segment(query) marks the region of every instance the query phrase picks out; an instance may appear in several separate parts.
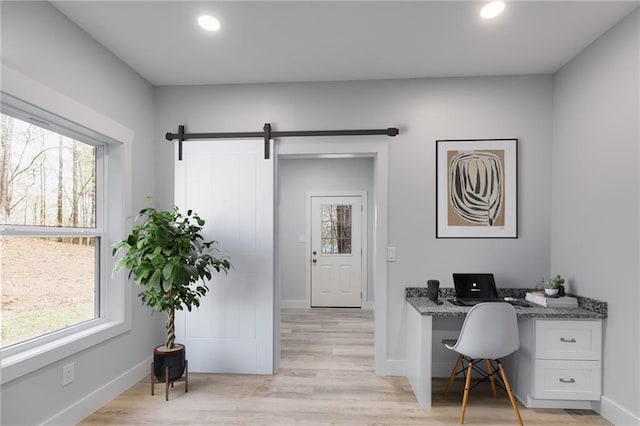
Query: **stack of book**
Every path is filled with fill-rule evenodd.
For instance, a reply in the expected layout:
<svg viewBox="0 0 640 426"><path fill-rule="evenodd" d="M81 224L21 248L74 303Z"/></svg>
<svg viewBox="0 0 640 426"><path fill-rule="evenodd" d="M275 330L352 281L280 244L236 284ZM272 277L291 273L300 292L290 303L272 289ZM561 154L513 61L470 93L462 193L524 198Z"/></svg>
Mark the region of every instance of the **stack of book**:
<svg viewBox="0 0 640 426"><path fill-rule="evenodd" d="M578 302L576 298L568 296L560 297L548 297L540 293L536 293L526 292L525 300L542 306L554 308L578 308Z"/></svg>

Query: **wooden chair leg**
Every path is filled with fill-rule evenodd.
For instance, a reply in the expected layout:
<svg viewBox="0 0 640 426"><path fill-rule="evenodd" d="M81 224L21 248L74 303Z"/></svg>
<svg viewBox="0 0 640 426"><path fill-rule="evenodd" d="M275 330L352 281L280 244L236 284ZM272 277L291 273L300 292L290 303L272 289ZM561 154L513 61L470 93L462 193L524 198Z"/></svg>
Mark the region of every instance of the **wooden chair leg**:
<svg viewBox="0 0 640 426"><path fill-rule="evenodd" d="M459 356L454 367L452 371L448 382L444 391L443 396L448 396L448 394L453 383L455 376L462 361L463 357L463 355L459 355Z"/></svg>
<svg viewBox="0 0 640 426"><path fill-rule="evenodd" d="M495 383L494 374L494 373L491 361L489 359L485 359L486 363L487 370L489 374L490 382L494 398L498 397L497 396L497 391Z"/></svg>
<svg viewBox="0 0 640 426"><path fill-rule="evenodd" d="M514 411L520 426L523 426L523 422L512 391L505 372L503 367L500 361L498 359L497 364L508 395Z"/></svg>
<svg viewBox="0 0 640 426"><path fill-rule="evenodd" d="M165 401L168 401L169 387L169 366L166 366L165 369Z"/></svg>
<svg viewBox="0 0 640 426"><path fill-rule="evenodd" d="M185 360L185 392L188 392L188 360Z"/></svg>
<svg viewBox="0 0 640 426"><path fill-rule="evenodd" d="M154 394L154 364L155 363L151 362L150 373L150 377L151 393L152 397Z"/></svg>
<svg viewBox="0 0 640 426"><path fill-rule="evenodd" d="M462 425L464 422L465 412L469 394L470 390L470 385L472 373L473 364L473 360L468 360L467 372L464 391L461 411L460 422Z"/></svg>

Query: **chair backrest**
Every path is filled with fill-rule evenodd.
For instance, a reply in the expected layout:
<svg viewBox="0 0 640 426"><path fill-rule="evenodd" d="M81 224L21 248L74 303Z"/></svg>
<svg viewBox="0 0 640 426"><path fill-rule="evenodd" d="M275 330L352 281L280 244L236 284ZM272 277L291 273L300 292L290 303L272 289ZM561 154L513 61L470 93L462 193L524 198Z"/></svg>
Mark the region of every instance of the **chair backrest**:
<svg viewBox="0 0 640 426"><path fill-rule="evenodd" d="M518 350L520 343L516 313L514 308L510 303L496 302L478 303L470 309L464 321L458 340L452 349L472 359L500 359Z"/></svg>

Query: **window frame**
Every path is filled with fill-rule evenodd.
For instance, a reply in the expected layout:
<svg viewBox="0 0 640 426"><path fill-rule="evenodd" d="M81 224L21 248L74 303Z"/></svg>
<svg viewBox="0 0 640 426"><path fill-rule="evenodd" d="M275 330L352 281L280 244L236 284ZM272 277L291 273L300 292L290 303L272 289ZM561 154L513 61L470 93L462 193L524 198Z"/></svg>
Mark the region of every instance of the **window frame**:
<svg viewBox="0 0 640 426"><path fill-rule="evenodd" d="M112 274L114 263L110 248L124 236L125 205L130 186L130 174L127 169L130 146L125 141L121 141L35 106L1 91L0 112L96 147L96 228L47 227L15 225L0 225L0 236L16 237L53 236L92 236L98 238L97 253L96 283L99 287L99 310L97 318L0 349L0 383L4 384L131 330L131 289L123 274ZM93 115L88 121L104 123L107 119L92 111ZM79 110L72 105L69 112Z"/></svg>

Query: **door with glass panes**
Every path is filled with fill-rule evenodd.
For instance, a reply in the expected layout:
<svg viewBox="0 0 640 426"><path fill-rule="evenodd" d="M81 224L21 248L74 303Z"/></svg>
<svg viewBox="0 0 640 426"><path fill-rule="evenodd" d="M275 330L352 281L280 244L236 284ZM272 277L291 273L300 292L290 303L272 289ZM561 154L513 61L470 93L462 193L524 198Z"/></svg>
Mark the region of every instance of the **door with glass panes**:
<svg viewBox="0 0 640 426"><path fill-rule="evenodd" d="M311 228L311 307L362 307L362 259L363 255L362 244L362 197L358 196L335 197L313 196L311 200Z"/></svg>

